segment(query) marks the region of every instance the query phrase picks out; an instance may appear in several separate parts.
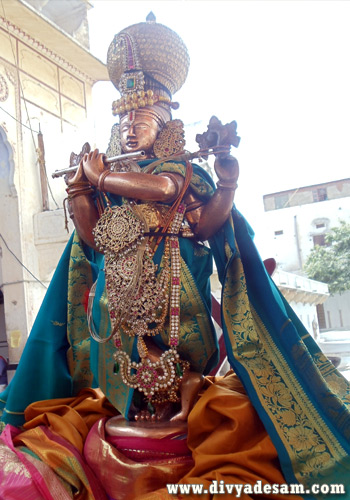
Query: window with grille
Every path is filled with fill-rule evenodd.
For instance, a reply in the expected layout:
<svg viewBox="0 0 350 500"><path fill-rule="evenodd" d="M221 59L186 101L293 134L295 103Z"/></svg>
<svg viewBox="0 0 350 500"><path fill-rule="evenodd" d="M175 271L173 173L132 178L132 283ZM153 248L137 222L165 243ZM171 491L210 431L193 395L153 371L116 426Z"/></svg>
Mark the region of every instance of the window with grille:
<svg viewBox="0 0 350 500"><path fill-rule="evenodd" d="M321 235L313 235L313 241L315 247L317 245L322 246L326 246L325 235L323 234L319 234Z"/></svg>
<svg viewBox="0 0 350 500"><path fill-rule="evenodd" d="M328 200L327 189L325 188L319 188L315 190L313 190L313 200L314 202L318 202Z"/></svg>

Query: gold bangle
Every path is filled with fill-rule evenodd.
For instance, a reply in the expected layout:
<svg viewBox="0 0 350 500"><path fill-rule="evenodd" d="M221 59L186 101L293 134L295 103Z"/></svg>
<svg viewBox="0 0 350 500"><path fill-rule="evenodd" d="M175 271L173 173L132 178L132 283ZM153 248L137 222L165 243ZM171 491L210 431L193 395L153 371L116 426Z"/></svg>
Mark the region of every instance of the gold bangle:
<svg viewBox="0 0 350 500"><path fill-rule="evenodd" d="M104 183L105 179L108 175L112 173L111 170L104 170L99 177L98 182L98 183L97 187L99 191L104 191Z"/></svg>
<svg viewBox="0 0 350 500"><path fill-rule="evenodd" d="M216 185L218 189L226 190L230 190L234 191L236 190L238 186L237 182L229 182L221 180L219 180Z"/></svg>

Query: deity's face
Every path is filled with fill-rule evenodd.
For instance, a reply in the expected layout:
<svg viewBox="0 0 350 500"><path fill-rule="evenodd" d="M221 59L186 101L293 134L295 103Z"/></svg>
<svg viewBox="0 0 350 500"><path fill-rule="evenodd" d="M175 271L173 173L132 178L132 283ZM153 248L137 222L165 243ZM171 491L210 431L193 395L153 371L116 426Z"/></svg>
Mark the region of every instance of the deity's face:
<svg viewBox="0 0 350 500"><path fill-rule="evenodd" d="M151 157L153 145L160 129L157 121L149 114L143 110L140 112L136 111L127 114L121 118L120 127L121 145L124 153L136 152L142 150L146 152L146 157Z"/></svg>

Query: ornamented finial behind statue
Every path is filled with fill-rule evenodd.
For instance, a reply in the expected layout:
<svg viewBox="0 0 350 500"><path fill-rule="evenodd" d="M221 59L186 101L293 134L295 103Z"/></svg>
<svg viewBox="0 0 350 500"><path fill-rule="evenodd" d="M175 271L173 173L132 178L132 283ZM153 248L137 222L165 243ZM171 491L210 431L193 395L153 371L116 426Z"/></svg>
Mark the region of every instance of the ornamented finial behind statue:
<svg viewBox="0 0 350 500"><path fill-rule="evenodd" d="M152 11L147 15L146 20L147 22L151 23L155 23L156 21L156 17Z"/></svg>

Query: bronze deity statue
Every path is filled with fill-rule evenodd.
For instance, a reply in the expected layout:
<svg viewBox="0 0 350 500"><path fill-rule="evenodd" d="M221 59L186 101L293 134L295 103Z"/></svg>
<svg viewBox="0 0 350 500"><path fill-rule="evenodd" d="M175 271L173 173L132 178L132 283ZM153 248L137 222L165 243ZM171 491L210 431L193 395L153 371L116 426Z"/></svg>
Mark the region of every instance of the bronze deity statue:
<svg viewBox="0 0 350 500"><path fill-rule="evenodd" d="M182 359L178 352L179 336L182 327L179 310L181 287L181 254L178 241L183 238L195 243L208 240L223 226L231 211L239 173L237 160L230 155L230 147L239 145L235 122L224 126L215 116L211 118L207 131L196 138L201 150L194 154L186 153L183 125L179 119L172 119L171 110L179 106L172 102L172 94L181 87L187 75L188 65L187 51L181 39L174 32L152 21L128 27L115 37L108 52L108 67L112 81L121 94L121 98L113 104L114 113L120 117L119 125L114 127L108 154L120 153L119 159L113 162L97 150L84 153L75 172L66 176L69 210L78 234L87 245L105 255L105 271L111 330L107 338L102 339L94 329L91 310L89 322L93 338L99 342L113 341L116 349L114 355L116 368L122 375L123 383L142 396L135 409L135 401L130 407L128 417L140 421L186 421L203 381L203 375L192 366L189 353ZM218 179L216 191L205 202L192 185L193 168L190 159L197 157L207 157L208 153L216 155L214 166ZM132 360L122 347L124 335L136 338L139 361ZM123 197L123 206L112 207L105 193ZM163 249L160 271L157 264L149 265L162 242ZM166 40L171 49L166 54L159 50L159 39ZM157 335L166 335L167 350L154 340ZM136 161L139 152L148 165L140 167ZM159 172L161 164L171 166ZM126 268L130 271L128 276L123 275ZM180 171L173 166L181 163ZM94 296L92 291L90 301L92 305ZM98 204L93 194L98 193ZM167 323L167 334L163 334Z"/></svg>

